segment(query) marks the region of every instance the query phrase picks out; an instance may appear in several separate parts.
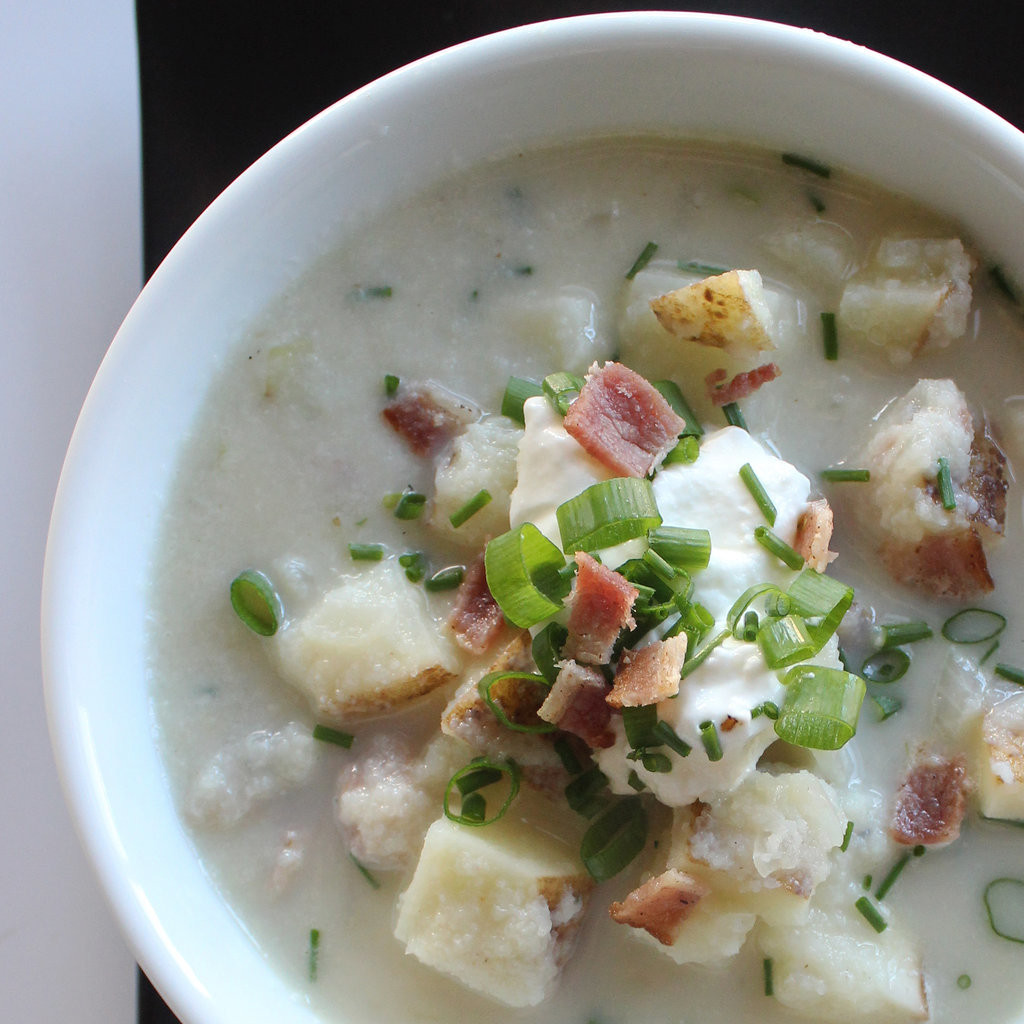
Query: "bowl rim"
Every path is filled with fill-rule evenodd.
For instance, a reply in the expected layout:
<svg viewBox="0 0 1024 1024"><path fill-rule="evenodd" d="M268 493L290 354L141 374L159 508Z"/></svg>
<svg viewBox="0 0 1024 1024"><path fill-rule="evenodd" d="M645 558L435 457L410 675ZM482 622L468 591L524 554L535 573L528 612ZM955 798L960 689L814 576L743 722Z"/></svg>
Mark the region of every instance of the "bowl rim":
<svg viewBox="0 0 1024 1024"><path fill-rule="evenodd" d="M583 47L641 47L655 37L734 47L758 47L768 53L793 55L887 83L903 101L938 111L954 131L980 149L996 167L1024 182L1024 135L998 115L949 86L912 67L859 45L812 30L755 18L697 12L641 11L583 15L524 25L470 40L418 59L343 97L284 138L231 183L188 229L159 266L125 318L97 373L72 436L54 501L44 564L41 616L44 689L48 723L54 755L74 825L133 954L171 1007L186 1022L234 1020L199 967L194 969L177 937L167 933L138 876L127 873L120 824L109 802L92 737L77 698L78 679L62 643L69 622L82 614L82 605L68 594L65 577L74 575L73 547L89 539L73 521L80 494L88 487L89 451L100 419L123 379L125 352L139 344L140 325L159 312L162 294L173 288L197 249L252 207L267 184L294 171L338 125L370 105L385 106L409 90L454 79L486 64L501 69Z"/></svg>

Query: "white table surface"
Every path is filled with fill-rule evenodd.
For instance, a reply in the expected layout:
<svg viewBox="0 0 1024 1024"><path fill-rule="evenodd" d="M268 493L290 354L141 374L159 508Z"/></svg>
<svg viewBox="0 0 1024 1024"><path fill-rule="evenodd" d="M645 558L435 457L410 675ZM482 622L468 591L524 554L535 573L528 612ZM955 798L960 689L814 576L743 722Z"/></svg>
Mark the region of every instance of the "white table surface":
<svg viewBox="0 0 1024 1024"><path fill-rule="evenodd" d="M13 1024L131 1024L135 1019L135 963L117 930L74 834L51 758L41 686L38 622L41 572L49 511L68 439L89 384L109 342L141 285L139 117L134 11L131 0L0 0L0 352L4 356L0 383L0 725L0 1018Z"/></svg>

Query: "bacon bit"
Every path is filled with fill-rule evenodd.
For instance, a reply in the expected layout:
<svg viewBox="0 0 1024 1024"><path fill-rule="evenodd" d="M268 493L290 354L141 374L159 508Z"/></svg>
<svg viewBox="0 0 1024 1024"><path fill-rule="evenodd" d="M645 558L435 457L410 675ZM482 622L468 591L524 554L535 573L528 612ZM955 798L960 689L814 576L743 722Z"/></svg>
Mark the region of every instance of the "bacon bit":
<svg viewBox="0 0 1024 1024"><path fill-rule="evenodd" d="M756 391L764 384L776 379L782 372L774 362L769 362L749 371L741 372L727 382L728 372L723 368L718 368L706 376L705 381L708 396L715 406L723 406L748 396Z"/></svg>
<svg viewBox="0 0 1024 1024"><path fill-rule="evenodd" d="M429 458L437 454L475 417L475 410L437 386L414 384L388 404L382 411L383 419L403 437L415 454Z"/></svg>
<svg viewBox="0 0 1024 1024"><path fill-rule="evenodd" d="M609 705L616 708L646 706L674 696L679 692L680 673L685 657L687 646L687 635L682 633L677 636L661 641L656 641L636 650L623 651L619 661L612 690L606 698Z"/></svg>
<svg viewBox="0 0 1024 1024"><path fill-rule="evenodd" d="M975 527L954 533L926 535L917 545L899 545L891 543L882 546L882 556L891 575L899 582L929 590L937 597L961 600L992 592L994 583L988 570L986 556L979 533Z"/></svg>
<svg viewBox="0 0 1024 1024"><path fill-rule="evenodd" d="M949 759L936 755L929 755L914 765L896 795L896 804L889 833L895 841L904 845L944 845L958 838L965 811L969 782L966 772L966 761L962 755Z"/></svg>
<svg viewBox="0 0 1024 1024"><path fill-rule="evenodd" d="M700 900L710 892L709 887L697 879L676 869L669 869L661 874L652 878L627 895L623 901L612 903L608 911L614 921L645 930L661 944L668 946L673 944L680 927Z"/></svg>
<svg viewBox="0 0 1024 1024"><path fill-rule="evenodd" d="M807 508L798 519L793 547L814 570L824 572L827 567L838 555L834 552L829 551L829 544L832 536L834 520L833 513L826 499L822 498L809 502Z"/></svg>
<svg viewBox="0 0 1024 1024"><path fill-rule="evenodd" d="M730 715L729 714L719 725L719 731L726 733L731 732L736 726L740 724L738 719Z"/></svg>
<svg viewBox="0 0 1024 1024"><path fill-rule="evenodd" d="M601 670L569 660L562 664L555 682L537 713L539 718L581 738L592 748L606 748L615 744L615 734L609 727L612 712L606 700L610 687Z"/></svg>
<svg viewBox="0 0 1024 1024"><path fill-rule="evenodd" d="M502 635L505 625L505 620L487 585L484 561L482 554L467 569L463 580L456 593L454 606L449 619L449 624L459 645L473 654L482 654L489 650Z"/></svg>
<svg viewBox="0 0 1024 1024"><path fill-rule="evenodd" d="M572 403L563 420L566 431L590 454L621 476L645 477L674 445L686 424L672 409L662 395L643 377L619 363L609 362L600 368L592 367L576 401Z"/></svg>
<svg viewBox="0 0 1024 1024"><path fill-rule="evenodd" d="M574 555L578 567L568 623L568 638L563 650L566 657L591 665L604 664L610 660L616 640L623 628L631 629L636 625L630 611L639 592L622 576L600 563L586 552L579 551Z"/></svg>

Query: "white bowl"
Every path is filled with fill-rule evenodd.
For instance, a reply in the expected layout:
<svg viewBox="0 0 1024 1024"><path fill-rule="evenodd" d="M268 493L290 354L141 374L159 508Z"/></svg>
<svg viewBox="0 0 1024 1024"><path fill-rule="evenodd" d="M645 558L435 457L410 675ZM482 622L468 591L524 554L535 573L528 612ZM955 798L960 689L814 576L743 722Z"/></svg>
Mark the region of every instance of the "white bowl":
<svg viewBox="0 0 1024 1024"><path fill-rule="evenodd" d="M249 321L315 256L382 205L463 166L516 147L590 133L651 131L756 142L775 149L807 152L911 195L959 220L1017 280L1024 280L1024 136L988 110L921 73L864 49L807 30L704 14L632 13L579 18L521 28L453 48L397 71L331 107L279 144L226 190L177 245L135 303L107 354L86 401L64 467L50 529L44 581L43 642L47 698L54 749L77 825L132 950L176 1013L189 1024L235 1021L309 1022L315 1017L267 965L203 873L172 806L158 751L146 688L146 580L149 561L178 449L217 366Z"/></svg>

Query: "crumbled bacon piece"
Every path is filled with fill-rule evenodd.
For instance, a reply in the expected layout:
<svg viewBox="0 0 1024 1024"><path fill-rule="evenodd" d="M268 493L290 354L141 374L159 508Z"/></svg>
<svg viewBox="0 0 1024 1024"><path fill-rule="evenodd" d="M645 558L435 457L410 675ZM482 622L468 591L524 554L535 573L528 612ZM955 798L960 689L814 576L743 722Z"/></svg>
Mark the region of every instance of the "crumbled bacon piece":
<svg viewBox="0 0 1024 1024"><path fill-rule="evenodd" d="M573 402L564 418L565 429L587 452L621 476L642 477L648 474L658 462L676 443L685 423L672 409L662 395L643 377L619 363L609 362L599 369L592 367L578 398Z"/></svg>
<svg viewBox="0 0 1024 1024"><path fill-rule="evenodd" d="M562 665L549 693L537 713L541 719L581 738L592 748L606 748L614 745L615 737L610 727L611 710L606 700L610 687L600 670L569 660Z"/></svg>
<svg viewBox="0 0 1024 1024"><path fill-rule="evenodd" d="M619 661L612 690L606 699L610 705L617 708L651 705L672 697L679 693L680 675L687 647L687 635L682 633L666 640L656 641L636 650L623 651Z"/></svg>
<svg viewBox="0 0 1024 1024"><path fill-rule="evenodd" d="M482 555L467 568L464 578L457 591L453 608L449 620L449 625L459 645L474 654L482 654L489 650L502 634L505 623L503 613L491 594L487 582L483 556Z"/></svg>
<svg viewBox="0 0 1024 1024"><path fill-rule="evenodd" d="M833 513L826 499L811 500L805 511L799 516L793 547L811 567L819 572L824 572L830 562L837 557L836 553L829 551L829 544L832 536L834 521Z"/></svg>
<svg viewBox="0 0 1024 1024"><path fill-rule="evenodd" d="M890 832L893 839L903 845L944 845L958 838L961 823L965 813L969 784L964 756L947 758L929 754L914 764L896 795L896 802Z"/></svg>
<svg viewBox="0 0 1024 1024"><path fill-rule="evenodd" d="M415 384L406 389L382 410L383 419L403 437L415 454L428 457L438 454L475 416L475 410L438 387L424 384Z"/></svg>
<svg viewBox="0 0 1024 1024"><path fill-rule="evenodd" d="M630 611L639 592L624 577L603 565L590 555L581 551L574 555L578 567L568 623L568 638L563 649L564 656L590 665L605 664L610 660L616 640L623 628L632 628L636 625Z"/></svg>
<svg viewBox="0 0 1024 1024"><path fill-rule="evenodd" d="M782 373L776 363L769 362L749 371L741 372L728 381L728 372L723 368L716 369L706 376L705 381L708 396L715 406L723 406L748 396L756 391L764 384L776 379Z"/></svg>
<svg viewBox="0 0 1024 1024"><path fill-rule="evenodd" d="M680 927L700 900L710 892L707 885L695 878L676 869L670 869L650 879L627 895L623 901L612 903L609 909L610 915L614 921L645 930L660 943L667 946L673 944Z"/></svg>

